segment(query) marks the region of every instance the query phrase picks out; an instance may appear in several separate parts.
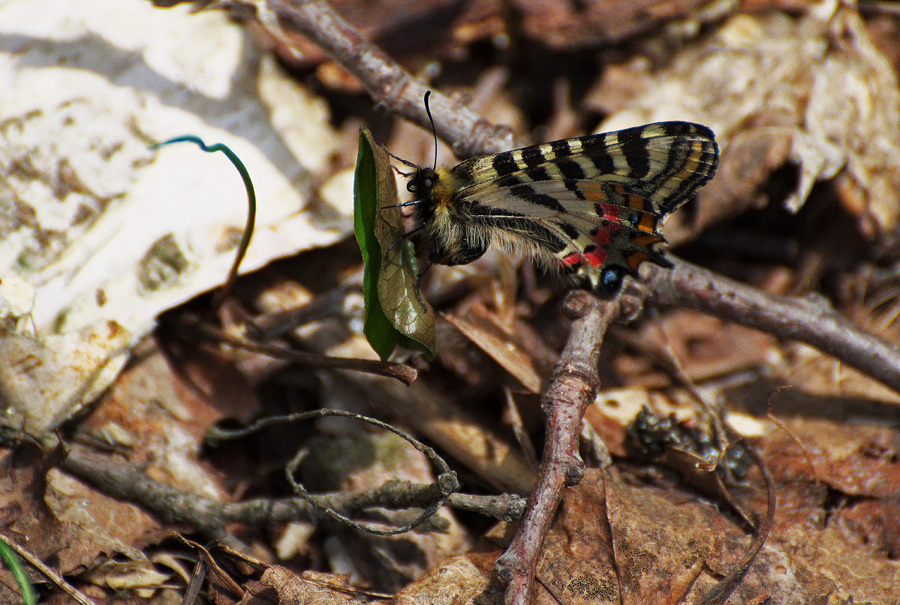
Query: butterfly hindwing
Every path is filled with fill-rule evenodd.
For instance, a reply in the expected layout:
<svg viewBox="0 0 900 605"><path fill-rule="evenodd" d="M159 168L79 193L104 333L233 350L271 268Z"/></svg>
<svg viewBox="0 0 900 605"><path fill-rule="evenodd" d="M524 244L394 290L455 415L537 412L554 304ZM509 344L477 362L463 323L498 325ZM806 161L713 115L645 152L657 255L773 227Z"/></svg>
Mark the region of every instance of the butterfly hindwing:
<svg viewBox="0 0 900 605"><path fill-rule="evenodd" d="M568 273L574 273L588 280L594 288L604 292L615 289L625 274L635 275L641 261L650 260L665 264L654 246L663 241L657 230L660 217L650 210L646 199L630 192L621 184L592 181L550 181L533 181L529 186L530 194L513 195L507 187L486 193L480 202L470 205L469 222L481 224L483 231L489 231L507 248L518 249L524 248L545 265L556 266ZM559 205L555 208L548 203L534 203L536 195L551 198Z"/></svg>
<svg viewBox="0 0 900 605"><path fill-rule="evenodd" d="M430 182L418 172L410 188L428 189L416 212L434 242L434 262L459 265L481 256L493 238L510 249L523 248L539 260L587 279L599 293L614 294L626 274L636 275L639 265L645 261L668 265L656 245L664 241L658 230L659 223L713 177L719 153L712 132L704 126L685 122L664 122L603 134L562 140L469 160L447 171L428 172Z"/></svg>

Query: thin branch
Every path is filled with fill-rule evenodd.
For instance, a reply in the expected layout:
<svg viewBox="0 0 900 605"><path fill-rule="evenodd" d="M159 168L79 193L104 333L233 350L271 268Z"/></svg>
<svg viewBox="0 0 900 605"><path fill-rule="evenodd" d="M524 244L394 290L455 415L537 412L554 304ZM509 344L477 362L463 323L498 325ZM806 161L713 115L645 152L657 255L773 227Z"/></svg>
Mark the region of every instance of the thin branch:
<svg viewBox="0 0 900 605"><path fill-rule="evenodd" d="M566 487L576 485L583 479L585 465L579 453L579 438L582 418L587 408L594 400L600 384L597 369L601 344L609 324L619 315L619 300L601 301L583 291L575 291L567 298L565 308L568 315L574 319L567 344L554 371L552 381L540 402L545 416L546 436L539 478L529 500L529 507L516 535L504 554L497 560L488 599L504 589L506 603L531 603L535 573L543 542L552 524L555 513Z"/></svg>
<svg viewBox="0 0 900 605"><path fill-rule="evenodd" d="M252 526L263 526L300 520L315 520L322 517L310 504L299 498L251 500L239 503L223 503L182 491L154 480L136 465L99 453L80 445L71 445L67 456L60 465L64 470L92 484L108 495L139 504L167 523L185 523L210 538L221 538L225 525L236 522ZM317 496L320 502L336 510L352 513L370 507L410 508L427 506L434 498L433 485L394 481L390 481L376 489L361 493L332 493ZM485 496L453 494L446 500L450 506L509 521L519 520L524 512L524 500L517 495Z"/></svg>
<svg viewBox="0 0 900 605"><path fill-rule="evenodd" d="M900 348L866 332L833 310L824 297L790 298L769 294L669 255L675 267L671 270L654 268L647 282L651 302L663 305L685 306L772 334L780 338L791 338L808 344L836 358L884 384L895 391L900 393Z"/></svg>
<svg viewBox="0 0 900 605"><path fill-rule="evenodd" d="M190 315L182 315L170 323L175 328L189 330L192 334L204 339L223 343L246 350L266 355L301 365L320 368L349 370L393 378L409 386L417 378L417 371L413 368L403 364L362 359L334 357L299 351L282 346L267 344L234 337Z"/></svg>
<svg viewBox="0 0 900 605"><path fill-rule="evenodd" d="M360 81L377 104L406 119L430 130L430 124L423 102L424 93L430 88L417 80L396 63L391 58L333 11L329 4L320 0L233 0L232 5L253 7L257 11L258 21L278 39L290 44L290 39L284 36L284 32L297 32L316 44L334 60ZM462 157L497 153L516 147L513 134L508 128L494 125L445 95L432 91L431 101L437 135L451 144L455 153ZM272 31L272 20L261 14L268 11L277 16L277 23L284 31Z"/></svg>

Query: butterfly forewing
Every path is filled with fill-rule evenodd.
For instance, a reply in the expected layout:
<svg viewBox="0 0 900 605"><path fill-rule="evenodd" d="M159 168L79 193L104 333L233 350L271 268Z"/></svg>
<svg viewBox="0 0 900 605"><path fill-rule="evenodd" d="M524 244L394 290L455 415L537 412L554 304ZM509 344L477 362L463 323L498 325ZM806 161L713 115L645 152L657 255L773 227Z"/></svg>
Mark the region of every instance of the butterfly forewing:
<svg viewBox="0 0 900 605"><path fill-rule="evenodd" d="M717 164L718 151L712 131L705 126L684 122L662 122L615 132L557 141L470 160L457 165L451 172L469 185L461 188L457 195L461 201L499 186L511 187L536 181L557 180L595 180L625 184L633 193L641 195L651 203L653 212L663 215L669 214L712 178Z"/></svg>
<svg viewBox="0 0 900 605"><path fill-rule="evenodd" d="M510 249L524 248L542 262L585 277L598 292L612 294L618 289L625 274L636 275L639 264L648 260L663 265L668 264L656 247L664 240L658 232L658 224L712 178L718 162L718 149L712 132L704 126L685 122L663 122L611 133L568 139L469 160L442 174L444 189L422 201L423 209L420 214L439 252L434 262L456 265L479 257L493 237Z"/></svg>

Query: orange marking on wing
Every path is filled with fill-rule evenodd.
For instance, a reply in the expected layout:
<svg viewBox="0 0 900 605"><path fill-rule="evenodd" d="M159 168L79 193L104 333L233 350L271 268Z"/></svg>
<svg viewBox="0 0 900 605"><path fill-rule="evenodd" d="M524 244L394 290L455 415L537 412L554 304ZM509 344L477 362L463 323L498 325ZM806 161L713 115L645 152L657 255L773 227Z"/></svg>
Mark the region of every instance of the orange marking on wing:
<svg viewBox="0 0 900 605"><path fill-rule="evenodd" d="M641 263L650 259L649 255L643 252L638 252L633 253L626 258L626 261L631 269L636 271Z"/></svg>
<svg viewBox="0 0 900 605"><path fill-rule="evenodd" d="M579 192L583 194L586 200L599 203L603 203L608 202L608 197L599 183L591 182L580 182L578 188Z"/></svg>
<svg viewBox="0 0 900 605"><path fill-rule="evenodd" d="M649 233L645 235L640 235L632 238L632 242L639 246L646 248L650 247L651 245L665 241L662 237L653 233Z"/></svg>
<svg viewBox="0 0 900 605"><path fill-rule="evenodd" d="M627 197L628 204L630 208L643 211L645 206L645 200L640 196L633 194L629 194Z"/></svg>
<svg viewBox="0 0 900 605"><path fill-rule="evenodd" d="M656 231L657 221L657 217L649 213L645 213L641 218L637 226L639 230L649 233L652 233Z"/></svg>

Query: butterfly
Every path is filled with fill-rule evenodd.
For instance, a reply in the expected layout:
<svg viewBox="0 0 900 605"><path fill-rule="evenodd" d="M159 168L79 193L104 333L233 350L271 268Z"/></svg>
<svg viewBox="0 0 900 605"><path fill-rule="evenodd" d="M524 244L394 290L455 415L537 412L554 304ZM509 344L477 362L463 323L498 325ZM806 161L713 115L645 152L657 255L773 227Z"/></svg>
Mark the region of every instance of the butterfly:
<svg viewBox="0 0 900 605"><path fill-rule="evenodd" d="M508 251L526 251L542 266L558 269L588 283L596 293L610 297L619 290L625 275L638 276L638 267L645 261L671 268L660 247L665 241L659 230L660 223L713 178L718 162L718 147L711 129L696 123L671 121L655 123L608 133L566 139L467 160L450 169L414 167L406 186L416 199L404 205L413 205L417 228L431 243L431 262L446 265L468 264L482 256L494 240Z"/></svg>

